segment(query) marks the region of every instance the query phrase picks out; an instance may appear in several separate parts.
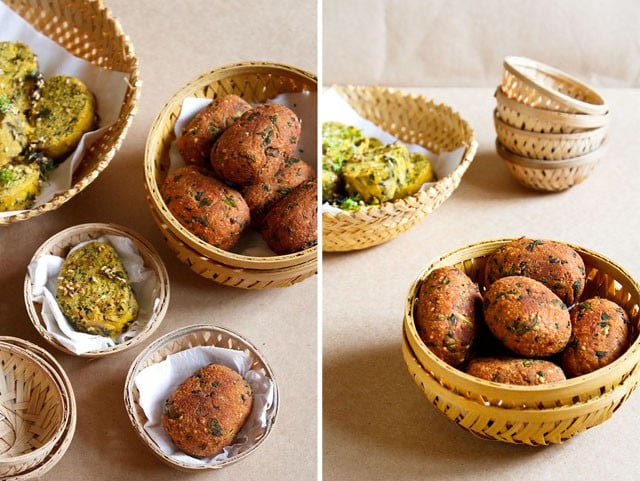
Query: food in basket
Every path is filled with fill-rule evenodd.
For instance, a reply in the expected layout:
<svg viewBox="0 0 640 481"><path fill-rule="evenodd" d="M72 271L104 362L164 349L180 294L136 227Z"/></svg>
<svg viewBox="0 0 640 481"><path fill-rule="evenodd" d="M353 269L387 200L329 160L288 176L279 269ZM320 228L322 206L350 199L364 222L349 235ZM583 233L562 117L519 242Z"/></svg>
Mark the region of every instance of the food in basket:
<svg viewBox="0 0 640 481"><path fill-rule="evenodd" d="M567 245L560 242L523 237L512 241L497 249L487 260L485 267L485 285L489 286L498 279L507 276L523 276L532 278L541 282L554 292L568 307L579 300L586 282L585 267L584 262L574 249Z"/></svg>
<svg viewBox="0 0 640 481"><path fill-rule="evenodd" d="M0 167L9 164L15 159L28 147L31 128L24 113L14 108L8 103L3 104L0 97Z"/></svg>
<svg viewBox="0 0 640 481"><path fill-rule="evenodd" d="M414 310L416 330L427 347L437 356L445 362L455 367L460 365L469 359L477 328L476 315L476 305L481 299L478 287L462 270L452 267L442 267L431 272L420 286Z"/></svg>
<svg viewBox="0 0 640 481"><path fill-rule="evenodd" d="M498 358L489 357L485 358L474 358L467 364L466 373L483 379L495 382L520 385L534 385L547 384L562 381L566 379L564 372L559 366L550 361L538 359L504 358Z"/></svg>
<svg viewBox="0 0 640 481"><path fill-rule="evenodd" d="M264 218L263 228L261 233L266 243L275 253L280 255L293 253L317 245L317 182L314 178L301 184L277 202Z"/></svg>
<svg viewBox="0 0 640 481"><path fill-rule="evenodd" d="M253 401L253 392L251 387L238 372L219 364L211 364L200 369L192 376L183 381L165 402L161 422L163 427L178 448L186 454L196 457L208 457L216 454L232 443L251 412Z"/></svg>
<svg viewBox="0 0 640 481"><path fill-rule="evenodd" d="M167 207L180 223L191 232L204 241L216 247L227 250L233 247L238 242L250 223L250 215L249 208L240 193L231 187L213 176L210 171L193 166L186 166L176 170L167 177L161 187L161 194Z"/></svg>
<svg viewBox="0 0 640 481"><path fill-rule="evenodd" d="M31 164L11 164L0 167L0 211L9 211L29 208L40 191L40 168L35 162Z"/></svg>
<svg viewBox="0 0 640 481"><path fill-rule="evenodd" d="M70 323L76 330L90 334L115 338L127 330L137 318L139 308L127 272L117 251L108 243L92 241L70 252L64 260L56 283L56 300L62 312Z"/></svg>
<svg viewBox="0 0 640 481"><path fill-rule="evenodd" d="M543 284L531 278L520 276L508 276L497 280L489 287L484 295L483 304L484 319L491 332L508 348L518 354L529 357L546 357L558 353L566 346L571 334L571 323L568 309L561 299Z"/></svg>
<svg viewBox="0 0 640 481"><path fill-rule="evenodd" d="M562 355L562 366L567 375L572 377L586 374L609 364L621 356L628 347L629 321L627 314L619 305L605 298L592 298L576 304L570 312L572 325L572 334L567 346Z"/></svg>
<svg viewBox="0 0 640 481"><path fill-rule="evenodd" d="M15 107L16 111L24 112L28 112L34 99L34 95L38 81L39 75L39 69L36 55L28 45L22 42L0 41L0 98L5 104L9 104Z"/></svg>
<svg viewBox="0 0 640 481"><path fill-rule="evenodd" d="M259 105L244 113L237 121L224 131L213 147L211 154L211 166L218 177L239 186L244 186L261 182L271 179L293 153L298 143L301 129L300 119L292 110L283 105L267 103Z"/></svg>
<svg viewBox="0 0 640 481"><path fill-rule="evenodd" d="M199 111L187 125L182 134L177 140L177 147L185 162L189 164L207 168L210 163L210 156L212 147L221 134L245 112L250 109L251 105L239 96L230 94L221 96L212 100L211 104Z"/></svg>

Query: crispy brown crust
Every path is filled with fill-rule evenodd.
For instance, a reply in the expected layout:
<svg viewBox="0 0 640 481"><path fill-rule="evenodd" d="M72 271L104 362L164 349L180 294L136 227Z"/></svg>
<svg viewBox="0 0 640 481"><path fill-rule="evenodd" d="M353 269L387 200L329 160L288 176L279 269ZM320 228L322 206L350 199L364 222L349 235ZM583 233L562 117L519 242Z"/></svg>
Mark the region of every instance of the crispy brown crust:
<svg viewBox="0 0 640 481"><path fill-rule="evenodd" d="M565 347L571 334L571 325L569 313L565 304L548 288L536 280L520 276L511 276L499 279L492 284L484 295L484 315L486 324L490 330L507 348L520 355L534 357L546 357L559 352Z"/></svg>
<svg viewBox="0 0 640 481"><path fill-rule="evenodd" d="M272 178L294 151L299 139L301 127L299 118L292 110L280 104L261 104L244 113L241 118L224 131L214 146L211 153L211 166L218 177L240 186L245 186L266 181Z"/></svg>
<svg viewBox="0 0 640 481"><path fill-rule="evenodd" d="M175 171L167 177L161 189L161 193L167 207L180 223L192 233L211 245L227 250L233 247L238 241L250 222L249 208L240 193L214 177L208 171L192 166L186 166Z"/></svg>
<svg viewBox="0 0 640 481"><path fill-rule="evenodd" d="M184 381L166 400L161 420L164 429L179 449L187 454L197 457L206 457L214 455L233 442L251 412L253 401L253 393L250 386L239 373L220 364L211 364L199 370L195 374Z"/></svg>
<svg viewBox="0 0 640 481"><path fill-rule="evenodd" d="M549 361L537 359L501 358L475 358L470 361L467 367L466 372L471 375L487 380L502 383L521 385L534 385L547 384L562 381L566 379L564 372L560 367Z"/></svg>
<svg viewBox="0 0 640 481"><path fill-rule="evenodd" d="M477 285L461 270L453 267L443 267L432 271L422 283L419 289L414 311L416 328L419 335L428 348L441 359L452 366L458 366L467 360L470 354L472 345L476 335L476 323L475 318L476 304L481 298Z"/></svg>
<svg viewBox="0 0 640 481"><path fill-rule="evenodd" d="M529 277L540 281L555 293L566 305L570 306L579 300L584 288L586 280L584 262L577 252L565 244L553 241L533 239L524 237L515 240L497 249L487 260L485 265L484 282L487 287L500 278L513 275Z"/></svg>
<svg viewBox="0 0 640 481"><path fill-rule="evenodd" d="M570 311L572 326L572 335L567 346L562 355L562 365L567 375L571 377L589 373L614 361L622 355L628 347L629 327L629 320L625 311L618 304L603 298L592 298L578 304Z"/></svg>

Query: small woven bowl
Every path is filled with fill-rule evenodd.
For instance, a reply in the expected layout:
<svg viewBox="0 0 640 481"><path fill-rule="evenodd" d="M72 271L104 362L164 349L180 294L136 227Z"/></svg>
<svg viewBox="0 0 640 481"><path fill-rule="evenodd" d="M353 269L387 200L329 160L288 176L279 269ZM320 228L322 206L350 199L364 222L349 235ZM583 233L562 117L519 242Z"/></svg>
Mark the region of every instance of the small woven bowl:
<svg viewBox="0 0 640 481"><path fill-rule="evenodd" d="M507 97L536 108L563 112L599 115L606 115L609 107L603 97L592 88L570 75L558 69L524 57L510 56L504 58L502 88Z"/></svg>
<svg viewBox="0 0 640 481"><path fill-rule="evenodd" d="M156 317L152 319L138 319L139 324L143 326L134 337L108 348L81 353L75 353L57 340L47 328L41 314L41 304L34 302L32 284L29 274L25 276L24 291L24 296L26 308L32 323L40 335L53 346L65 353L78 356L91 358L109 355L128 349L141 343L149 337L161 323L167 310L170 296L170 292L168 274L160 256L152 245L145 239L135 232L127 228L112 224L91 223L74 226L62 231L50 238L36 250L32 258L32 262L44 255L52 255L65 258L70 249L82 242L96 239L104 235L109 235L126 237L134 244L144 261L144 266L156 273L157 283L157 300L154 304L152 312Z"/></svg>
<svg viewBox="0 0 640 481"><path fill-rule="evenodd" d="M322 212L323 251L351 251L379 245L410 229L441 205L456 189L474 157L478 148L474 132L467 122L449 107L426 98L379 86L335 86L335 90L345 99L358 114L404 142L417 144L437 154L464 146L465 150L460 164L448 175L438 180L426 190L396 201L385 202L380 205L362 207L355 211L341 211L337 213Z"/></svg>
<svg viewBox="0 0 640 481"><path fill-rule="evenodd" d="M232 252L217 248L203 241L186 229L166 207L159 190L169 172L170 163L169 152L172 143L175 139L174 127L181 110L183 100L187 97L215 98L222 95L237 94L250 103L266 102L282 93L317 92L317 80L314 75L291 66L261 62L247 62L217 68L201 75L178 90L164 105L155 119L148 135L145 153L145 186L148 202L155 221L169 243L169 238L177 238L191 250L186 252L177 243L172 245L180 260L186 260L194 250L200 255L201 263L208 263L205 277L230 286L242 287L246 285L277 287L279 282L271 283L272 270L302 266L310 266L309 275L316 273L317 246L293 254L259 257ZM259 284L242 276L245 269L255 271L259 279ZM294 275L286 286L298 281L301 277ZM221 267L226 271L216 276Z"/></svg>
<svg viewBox="0 0 640 481"><path fill-rule="evenodd" d="M550 192L557 192L566 190L582 182L589 177L599 162L606 153L606 143L596 150L584 155L565 160L556 161L531 159L514 154L501 144L499 140L496 140L496 149L511 174L521 185L534 190Z"/></svg>
<svg viewBox="0 0 640 481"><path fill-rule="evenodd" d="M629 315L632 341L626 352L614 362L591 373L561 382L535 386L521 386L490 382L467 374L443 362L424 344L417 332L413 316L415 300L421 283L433 269L445 266L454 266L462 270L483 289L482 283L485 259L495 250L513 239L501 239L481 242L460 248L444 255L426 267L411 286L406 300L403 327L403 355L410 373L431 403L456 424L482 438L517 444L542 445L562 442L610 418L637 386L640 373L640 340L638 333L640 318L640 285L622 268L600 254L578 246L572 246L583 258L586 268L587 279L583 299L599 296L617 302Z"/></svg>
<svg viewBox="0 0 640 481"><path fill-rule="evenodd" d="M607 126L610 120L610 114L598 115L577 114L536 108L512 99L506 96L499 86L495 93L498 115L501 120L515 128L532 132L565 134L580 132Z"/></svg>
<svg viewBox="0 0 640 481"><path fill-rule="evenodd" d="M137 104L141 82L139 78L138 61L131 43L118 22L100 0L87 1L83 0L5 0L6 4L41 33L62 46L70 53L97 66L130 74L126 92L117 122L108 129L84 154L72 178L72 186L66 191L58 194L49 201L35 208L0 218L0 227L25 220L58 208L88 186L108 165L123 141L137 109Z"/></svg>
<svg viewBox="0 0 640 481"><path fill-rule="evenodd" d="M240 461L256 450L265 440L271 432L276 419L279 405L279 396L276 382L270 367L254 345L239 335L223 328L209 325L194 325L179 329L169 333L158 339L142 351L133 362L126 377L124 395L126 409L135 432L157 457L170 466L178 470L191 472L222 468ZM226 460L215 463L200 465L188 464L165 453L148 434L144 427L147 420L143 410L139 404L139 393L134 381L137 374L146 368L162 361L168 356L196 346L212 346L242 351L251 356L253 363L250 369L258 371L272 381L274 388L274 401L267 413L267 425L263 433L254 439L252 447Z"/></svg>
<svg viewBox="0 0 640 481"><path fill-rule="evenodd" d="M598 149L606 139L608 128L607 126L574 133L542 133L525 130L512 126L502 120L499 116L497 108L494 112L494 123L497 136L502 145L511 152L530 159L545 160L564 160L582 156Z"/></svg>

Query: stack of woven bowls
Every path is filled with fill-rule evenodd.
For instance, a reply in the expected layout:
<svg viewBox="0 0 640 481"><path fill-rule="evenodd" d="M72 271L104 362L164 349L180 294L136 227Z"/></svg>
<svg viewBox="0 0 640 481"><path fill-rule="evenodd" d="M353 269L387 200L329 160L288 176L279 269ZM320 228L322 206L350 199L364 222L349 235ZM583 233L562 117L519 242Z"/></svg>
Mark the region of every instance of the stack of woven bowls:
<svg viewBox="0 0 640 481"><path fill-rule="evenodd" d="M527 58L510 56L504 59L503 79L495 94L497 106L494 112L494 122L497 135L496 148L511 173L520 183L529 188L544 191L560 191L565 190L581 182L589 176L604 153L610 114L606 102L600 94L577 79L557 69Z"/></svg>

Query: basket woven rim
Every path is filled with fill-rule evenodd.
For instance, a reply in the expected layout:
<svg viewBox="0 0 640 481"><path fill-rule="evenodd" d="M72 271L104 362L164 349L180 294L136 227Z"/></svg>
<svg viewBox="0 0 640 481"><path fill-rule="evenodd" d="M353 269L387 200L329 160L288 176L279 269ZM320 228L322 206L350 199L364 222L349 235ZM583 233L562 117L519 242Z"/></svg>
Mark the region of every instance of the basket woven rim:
<svg viewBox="0 0 640 481"><path fill-rule="evenodd" d="M609 141L605 138L604 142L597 149L582 155L562 160L548 160L527 158L509 151L497 138L495 142L497 154L506 162L523 167L537 169L559 169L583 166L596 163L605 155L609 145Z"/></svg>
<svg viewBox="0 0 640 481"><path fill-rule="evenodd" d="M606 114L608 110L608 106L604 98L594 89L575 77L561 70L538 61L526 57L516 56L506 56L503 61L503 65L504 69L522 81L547 95L553 99L558 103L578 112L599 115ZM523 67L532 68L547 76L559 79L577 86L584 91L588 92L591 96L599 101L599 103L594 103L582 101L560 92L541 83L520 69Z"/></svg>
<svg viewBox="0 0 640 481"><path fill-rule="evenodd" d="M136 356L129 369L125 381L124 394L126 411L136 433L152 451L156 455L166 463L177 469L192 472L215 469L220 469L226 466L240 461L253 452L264 443L272 431L278 414L280 399L277 381L269 364L256 346L238 333L223 327L206 324L194 324L171 331L154 341ZM232 339L249 351L254 358L258 360L273 385L274 398L271 418L268 422L263 435L255 444L245 451L226 460L214 464L196 465L189 465L176 460L171 456L163 452L150 437L134 413L133 405L137 403L137 390L134 383L135 377L140 371L143 364L161 348L171 342L198 332L204 332L214 334L221 334ZM183 350L195 346L187 346Z"/></svg>
<svg viewBox="0 0 640 481"><path fill-rule="evenodd" d="M139 251L141 256L145 261L145 266L153 270L157 277L159 302L154 306L153 311L156 317L153 323L147 322L142 330L133 337L113 346L97 350L80 353L76 353L59 342L48 330L41 320L40 310L32 299L32 288L29 273L25 274L24 287L24 300L30 320L38 333L50 344L61 351L74 356L91 358L105 356L123 351L141 343L151 336L162 323L168 309L170 294L169 276L165 266L158 252L150 242L133 230L117 224L107 223L87 223L69 227L55 234L46 240L34 253L29 263L50 252L51 247L59 244L78 234L96 234L94 238L104 235L116 235L125 237L131 240ZM148 265L147 258L154 259L153 265Z"/></svg>
<svg viewBox="0 0 640 481"><path fill-rule="evenodd" d="M153 121L147 137L144 160L145 182L145 189L149 203L162 221L161 229L165 228L173 231L188 245L193 249L206 257L219 260L225 264L243 268L248 265L256 269L268 269L300 263L317 258L318 249L317 245L292 254L268 256L264 257L245 255L221 249L205 242L183 227L166 207L159 192L159 187L156 182L156 167L152 147L157 140L159 130L165 123L170 121L170 112L171 108L181 103L185 97L210 84L218 78L228 78L236 75L256 73L268 73L274 70L283 73L292 73L305 79L312 84L317 85L317 77L311 73L296 67L287 64L262 61L249 61L224 65L202 73L176 90L163 105ZM176 121L171 121L172 126Z"/></svg>

